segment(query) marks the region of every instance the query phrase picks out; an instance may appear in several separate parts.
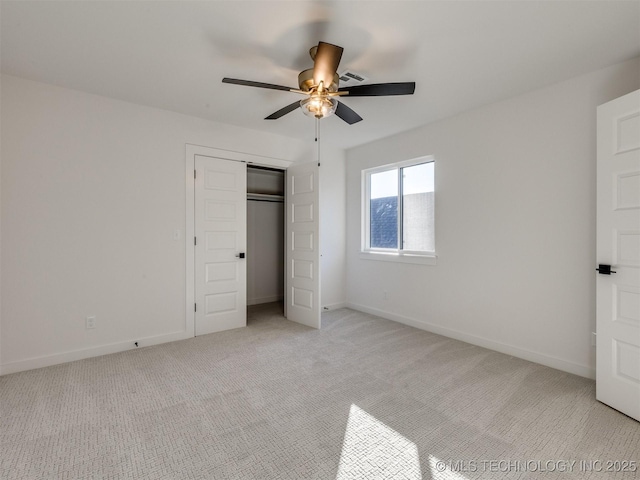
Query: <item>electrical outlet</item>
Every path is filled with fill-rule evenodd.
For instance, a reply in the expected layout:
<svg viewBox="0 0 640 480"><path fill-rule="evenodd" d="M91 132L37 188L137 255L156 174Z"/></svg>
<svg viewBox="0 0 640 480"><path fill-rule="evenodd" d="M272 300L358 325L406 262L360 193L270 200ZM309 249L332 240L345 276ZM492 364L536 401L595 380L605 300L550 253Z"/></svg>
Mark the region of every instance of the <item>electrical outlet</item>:
<svg viewBox="0 0 640 480"><path fill-rule="evenodd" d="M86 318L86 329L95 329L96 327L96 317L94 316L89 316L87 317Z"/></svg>

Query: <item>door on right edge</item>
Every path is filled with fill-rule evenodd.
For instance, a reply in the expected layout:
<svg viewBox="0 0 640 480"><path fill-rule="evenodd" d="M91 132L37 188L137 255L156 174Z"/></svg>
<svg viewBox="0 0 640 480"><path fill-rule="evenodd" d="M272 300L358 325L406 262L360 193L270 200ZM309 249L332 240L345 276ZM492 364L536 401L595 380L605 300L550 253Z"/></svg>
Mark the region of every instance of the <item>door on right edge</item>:
<svg viewBox="0 0 640 480"><path fill-rule="evenodd" d="M640 90L597 107L597 264L610 265L611 274L606 274L606 266L599 271L597 277L597 300L596 399L635 419L640 421Z"/></svg>

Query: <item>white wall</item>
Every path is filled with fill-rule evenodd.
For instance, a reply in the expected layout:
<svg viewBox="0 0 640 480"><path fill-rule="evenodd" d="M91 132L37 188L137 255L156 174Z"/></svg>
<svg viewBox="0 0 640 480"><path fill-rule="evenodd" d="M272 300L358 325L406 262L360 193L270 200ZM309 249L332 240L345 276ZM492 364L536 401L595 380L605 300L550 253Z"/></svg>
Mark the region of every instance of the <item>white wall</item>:
<svg viewBox="0 0 640 480"><path fill-rule="evenodd" d="M2 284L2 254L1 256L2 248L2 214L1 216L2 208L2 146L1 148L2 140L0 133L0 376L2 373L2 323ZM0 132L2 132L2 98L0 94ZM3 78L0 74L0 93L2 90Z"/></svg>
<svg viewBox="0 0 640 480"><path fill-rule="evenodd" d="M284 298L284 204L280 203L249 200L247 206L247 304L252 305L278 301Z"/></svg>
<svg viewBox="0 0 640 480"><path fill-rule="evenodd" d="M1 373L5 373L130 348L136 339L145 345L178 338L185 324L185 239L172 240L175 229L185 229L185 142L200 145L298 161L310 160L313 146L292 139L222 124L3 75L1 85L1 130L2 184L1 192L2 246ZM322 275L327 282L343 283L344 271L334 266ZM85 330L85 316L97 316L97 329ZM344 178L332 180L331 185L344 185Z"/></svg>
<svg viewBox="0 0 640 480"><path fill-rule="evenodd" d="M596 106L640 87L640 61L636 59L498 103L347 151L347 266L348 304L360 309L585 376L593 376L595 361L590 334L595 328L595 217ZM424 155L436 156L436 247L438 258L436 266L379 262L358 257L361 241L361 169L413 158Z"/></svg>

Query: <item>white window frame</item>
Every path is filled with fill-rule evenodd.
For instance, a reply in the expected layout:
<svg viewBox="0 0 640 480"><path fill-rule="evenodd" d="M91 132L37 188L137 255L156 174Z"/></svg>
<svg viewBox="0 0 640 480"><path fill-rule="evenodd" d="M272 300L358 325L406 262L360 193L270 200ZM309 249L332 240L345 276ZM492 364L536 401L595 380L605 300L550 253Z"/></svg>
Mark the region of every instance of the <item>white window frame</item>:
<svg viewBox="0 0 640 480"><path fill-rule="evenodd" d="M415 251L403 250L399 245L397 249L379 248L370 248L370 175L391 170L397 170L425 163L434 163L434 178L435 176L435 157L430 155L362 170L361 177L362 206L361 211L361 228L362 236L360 258L368 260L372 260L433 265L437 263L436 251ZM398 234L402 229L402 202L400 198L402 191L400 186L402 179L399 171L398 179L399 185L398 196ZM434 226L434 237L435 235L435 224Z"/></svg>

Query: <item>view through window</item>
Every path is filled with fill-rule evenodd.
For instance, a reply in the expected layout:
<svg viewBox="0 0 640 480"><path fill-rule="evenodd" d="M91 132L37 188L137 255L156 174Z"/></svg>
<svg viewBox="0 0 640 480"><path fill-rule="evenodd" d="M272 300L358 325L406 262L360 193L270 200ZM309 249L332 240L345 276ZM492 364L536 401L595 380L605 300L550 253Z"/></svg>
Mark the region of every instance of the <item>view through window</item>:
<svg viewBox="0 0 640 480"><path fill-rule="evenodd" d="M364 200L368 206L367 226L369 235L367 249L380 249L413 252L435 252L434 211L434 161L422 159L415 163L398 166L392 165L366 174L368 199Z"/></svg>

